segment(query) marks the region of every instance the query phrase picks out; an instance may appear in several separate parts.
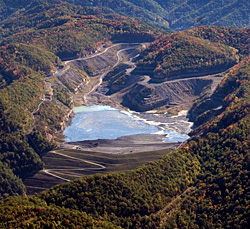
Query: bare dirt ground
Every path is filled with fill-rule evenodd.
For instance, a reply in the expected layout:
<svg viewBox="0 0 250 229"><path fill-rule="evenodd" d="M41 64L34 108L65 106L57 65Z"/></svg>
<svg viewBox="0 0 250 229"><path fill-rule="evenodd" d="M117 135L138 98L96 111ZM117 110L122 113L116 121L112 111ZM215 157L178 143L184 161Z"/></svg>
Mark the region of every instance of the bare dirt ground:
<svg viewBox="0 0 250 229"><path fill-rule="evenodd" d="M100 146L96 147L96 142L83 142L76 145L70 144L65 144L63 148L59 148L49 152L41 158L45 164L45 168L37 173L33 176L25 180L24 183L26 186L28 195L40 192L53 186L88 175L99 173L121 172L134 169L143 164L156 160L172 151L178 144L165 143L160 147L158 147L159 150L155 149L147 140L150 136L143 136L146 137L140 140L141 144L133 137L124 138L117 141L113 140L114 144L108 144L109 141L101 140L99 142ZM157 142L161 139L156 137L154 141ZM131 146L125 147L127 142ZM114 148L120 153L114 152ZM111 151L109 150L113 150L113 153L106 153ZM133 146L132 142L135 142L134 147ZM146 150L146 152L141 152L142 150ZM153 152L149 150L154 149ZM97 152L102 151L104 152Z"/></svg>
<svg viewBox="0 0 250 229"><path fill-rule="evenodd" d="M61 144L61 148L66 149L76 149L86 151L91 151L112 154L130 154L149 151L160 150L168 148L170 149L174 149L181 143L163 142L163 139L166 138L166 135L150 134L144 134L142 135L134 135L121 137L114 140L107 140L103 139L97 140L89 140L77 142L65 143Z"/></svg>

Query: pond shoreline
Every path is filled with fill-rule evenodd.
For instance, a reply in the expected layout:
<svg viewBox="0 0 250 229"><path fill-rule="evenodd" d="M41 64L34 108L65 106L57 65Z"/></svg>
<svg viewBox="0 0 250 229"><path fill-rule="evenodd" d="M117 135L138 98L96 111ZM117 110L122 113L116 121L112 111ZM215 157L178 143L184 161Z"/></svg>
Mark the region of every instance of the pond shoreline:
<svg viewBox="0 0 250 229"><path fill-rule="evenodd" d="M151 135L160 135L161 141L157 141L157 143L166 142L183 142L189 138L188 134L191 129L191 125L186 116L186 112L181 112L176 116L170 117L166 114L160 114L149 112L137 112L119 109L104 105L94 105L92 106L80 106L74 108L75 115L70 126L67 127L64 132L65 137L64 141L68 143L73 142L80 142L90 140L92 141L101 139L114 140L118 138L117 142L121 137L137 135L149 135L153 138ZM135 140L141 142L138 138ZM150 142L152 140L146 139Z"/></svg>

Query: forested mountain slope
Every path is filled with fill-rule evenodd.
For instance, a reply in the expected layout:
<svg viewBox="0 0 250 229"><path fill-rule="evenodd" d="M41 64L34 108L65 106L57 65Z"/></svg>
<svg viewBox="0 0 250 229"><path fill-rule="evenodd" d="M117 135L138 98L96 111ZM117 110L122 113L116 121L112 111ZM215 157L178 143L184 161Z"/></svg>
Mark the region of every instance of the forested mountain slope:
<svg viewBox="0 0 250 229"><path fill-rule="evenodd" d="M31 1L32 0L17 1L19 0L0 0L0 21L3 20L9 16L14 12L15 12L20 9L27 6Z"/></svg>
<svg viewBox="0 0 250 229"><path fill-rule="evenodd" d="M127 35L127 40L132 39L139 41L143 39L146 41L152 41L154 38L153 32L157 34L155 30L148 26L141 24L134 20L116 15L110 15L104 14L97 8L86 8L78 7L66 3L55 1L58 3L52 4L38 2L28 6L25 11L21 11L14 17L9 18L0 23L0 38L2 40L2 46L11 43L26 43L35 45L50 51L63 58L75 57L83 53L92 51L102 44L111 39L119 39L122 34Z"/></svg>
<svg viewBox="0 0 250 229"><path fill-rule="evenodd" d="M250 34L250 29L245 29L221 27L207 27L205 26L179 32L160 36L144 50L138 62L136 70L148 69L151 74L152 81L160 82L161 81L192 76L198 76L212 74L223 71L236 64L239 60L249 54L250 44L249 36Z"/></svg>
<svg viewBox="0 0 250 229"><path fill-rule="evenodd" d="M207 0L203 1L191 0L142 0L111 0L107 1L99 0L65 0L68 2L84 6L94 6L103 7L111 9L115 12L120 14L138 18L147 22L156 24L162 27L169 27L174 30L184 30L195 26L206 25L226 26L243 27L249 27L250 23L249 12L250 14L250 2L246 0L243 1L239 0Z"/></svg>
<svg viewBox="0 0 250 229"><path fill-rule="evenodd" d="M139 0L141 1L133 0L111 0L107 1L103 0L67 0L63 1L66 2L78 5L90 7L100 7L101 11L105 11L110 13L123 15L137 18L149 24L154 24L166 29L181 30L187 29L195 26L208 25L224 26L245 27L249 27L250 23L249 12L250 14L250 3L246 0L208 0L202 1L190 0L184 1L186 0ZM10 16L14 12L33 4L39 2L46 4L47 3L56 3L60 2L59 0L47 1L32 0L18 1L0 0L0 21Z"/></svg>
<svg viewBox="0 0 250 229"><path fill-rule="evenodd" d="M35 198L29 202L28 198L17 198L19 197L9 200L7 199L2 202L0 208L1 211L5 216L2 215L0 224L1 228L101 228L108 229L121 228L116 226L109 222L102 220L95 220L90 216L85 213L69 209L62 208L55 206L48 206L45 201ZM16 206L22 206L22 208L16 211ZM13 211L17 214L12 214Z"/></svg>
<svg viewBox="0 0 250 229"><path fill-rule="evenodd" d="M221 44L211 42L207 39L202 39L182 33L176 33L171 35L164 35L151 44L144 52L141 56L146 55L141 59L140 59L137 66L137 70L151 68L152 70L151 76L152 80L157 82L179 78L199 76L213 74L224 71L238 62L239 58L237 49Z"/></svg>

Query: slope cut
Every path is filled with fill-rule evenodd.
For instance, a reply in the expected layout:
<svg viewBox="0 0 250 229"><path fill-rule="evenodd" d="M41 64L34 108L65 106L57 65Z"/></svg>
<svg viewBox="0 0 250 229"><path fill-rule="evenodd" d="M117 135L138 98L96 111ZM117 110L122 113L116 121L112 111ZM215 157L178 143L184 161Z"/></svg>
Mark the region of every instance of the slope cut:
<svg viewBox="0 0 250 229"><path fill-rule="evenodd" d="M65 0L68 2L84 6L94 6L111 9L113 12L128 16L137 18L148 23L152 23L166 29L168 27L174 30L183 30L203 25L229 26L242 27L248 27L250 23L249 12L250 14L250 3L246 0L242 1L234 0L205 0L201 1L193 0L141 0L111 0L107 1L93 0Z"/></svg>
<svg viewBox="0 0 250 229"><path fill-rule="evenodd" d="M133 110L138 111L146 111L163 106L171 106L181 104L192 104L192 101L203 92L210 89L213 82L212 76L210 79L204 79L198 78L200 79L191 78L193 79L180 80L158 84L150 84L138 83L134 85L124 97L122 104L128 107Z"/></svg>

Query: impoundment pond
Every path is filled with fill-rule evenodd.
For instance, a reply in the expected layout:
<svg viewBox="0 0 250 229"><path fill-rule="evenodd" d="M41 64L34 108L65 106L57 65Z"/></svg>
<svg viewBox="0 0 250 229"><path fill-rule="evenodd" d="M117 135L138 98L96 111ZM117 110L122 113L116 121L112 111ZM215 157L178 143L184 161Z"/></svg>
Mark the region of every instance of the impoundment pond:
<svg viewBox="0 0 250 229"><path fill-rule="evenodd" d="M177 130L173 130L169 125L176 123L180 123L175 118L171 118L167 119L164 123L157 121L149 121L146 119L140 117L134 112L121 111L117 109L108 106L96 105L92 106L82 106L74 108L75 116L72 121L72 124L66 128L63 134L66 136L64 140L67 142L74 142L87 140L108 139L114 139L125 136L141 134L166 134L165 142L182 142L188 139L190 137L185 133L178 133L178 127ZM187 121L183 121L182 125L191 125Z"/></svg>

